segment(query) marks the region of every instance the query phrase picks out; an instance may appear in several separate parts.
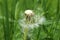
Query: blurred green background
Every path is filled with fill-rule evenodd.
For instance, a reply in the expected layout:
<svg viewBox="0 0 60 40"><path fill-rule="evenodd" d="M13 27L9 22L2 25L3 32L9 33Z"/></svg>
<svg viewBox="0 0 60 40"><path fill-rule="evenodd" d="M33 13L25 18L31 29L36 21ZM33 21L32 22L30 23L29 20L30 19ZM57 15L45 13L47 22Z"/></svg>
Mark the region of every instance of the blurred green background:
<svg viewBox="0 0 60 40"><path fill-rule="evenodd" d="M25 10L29 9L34 10L34 12L37 14L35 15L42 13L40 12L42 8L44 10L41 12L45 12L44 13L45 18L46 16L47 23L46 21L45 25L41 25L43 26L36 29L34 29L32 34L33 34L32 38L34 39L32 40L60 40L60 0L0 0L0 40L23 40L23 33L22 35L20 24L19 26L18 20L24 18L22 16Z"/></svg>

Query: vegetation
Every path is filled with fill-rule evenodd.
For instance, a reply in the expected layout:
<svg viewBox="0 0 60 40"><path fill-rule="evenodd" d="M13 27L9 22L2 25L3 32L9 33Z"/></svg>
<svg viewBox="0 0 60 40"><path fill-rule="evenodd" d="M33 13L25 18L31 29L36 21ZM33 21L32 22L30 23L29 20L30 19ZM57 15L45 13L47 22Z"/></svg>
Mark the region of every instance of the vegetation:
<svg viewBox="0 0 60 40"><path fill-rule="evenodd" d="M60 0L0 0L0 40L23 40L23 36L24 36L21 29L22 29L22 28L19 23L18 20L24 18L23 14L24 16L24 11L28 9L33 10L37 16L39 13L40 17L42 15L46 17L46 23L45 21L44 25L40 25L40 23L38 28L34 28L31 33L32 34L31 38L33 38L30 40L34 39L32 40L60 40ZM27 39L29 40L28 36ZM42 13L43 12L45 13Z"/></svg>

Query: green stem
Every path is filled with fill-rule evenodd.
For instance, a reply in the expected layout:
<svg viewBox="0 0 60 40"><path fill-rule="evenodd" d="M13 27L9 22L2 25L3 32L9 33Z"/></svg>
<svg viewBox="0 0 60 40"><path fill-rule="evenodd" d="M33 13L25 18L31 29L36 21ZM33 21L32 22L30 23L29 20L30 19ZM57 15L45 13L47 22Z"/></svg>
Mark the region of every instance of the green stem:
<svg viewBox="0 0 60 40"><path fill-rule="evenodd" d="M8 9L8 5L7 0L4 0L3 7L4 9L3 10L4 12L2 13L6 15L3 15L7 18L5 19L3 24L4 30L4 36L5 40L10 40L10 36L9 27L9 16Z"/></svg>
<svg viewBox="0 0 60 40"><path fill-rule="evenodd" d="M24 31L24 40L27 40L28 28L25 28Z"/></svg>

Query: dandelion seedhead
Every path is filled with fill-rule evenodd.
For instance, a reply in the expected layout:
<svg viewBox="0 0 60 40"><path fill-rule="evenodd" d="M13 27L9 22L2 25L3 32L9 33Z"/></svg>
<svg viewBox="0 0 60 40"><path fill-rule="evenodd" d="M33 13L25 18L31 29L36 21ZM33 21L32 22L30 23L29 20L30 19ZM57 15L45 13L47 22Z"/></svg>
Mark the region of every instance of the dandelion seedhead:
<svg viewBox="0 0 60 40"><path fill-rule="evenodd" d="M25 13L25 17L24 18L19 20L20 27L21 26L23 27L21 28L26 28L26 27L30 29L32 29L36 27L40 27L39 26L40 23L41 25L44 24L45 20L46 22L46 18L43 16L33 14L35 13L31 10L27 10L23 13Z"/></svg>
<svg viewBox="0 0 60 40"><path fill-rule="evenodd" d="M31 29L33 29L39 27L39 23L41 26L46 20L47 19L43 16L33 14L35 13L31 10L27 10L23 13L25 13L25 17L24 18L19 20L19 23L22 28L22 32L24 33L24 40L26 40L26 38L27 36L26 37L27 34L30 35L29 33Z"/></svg>

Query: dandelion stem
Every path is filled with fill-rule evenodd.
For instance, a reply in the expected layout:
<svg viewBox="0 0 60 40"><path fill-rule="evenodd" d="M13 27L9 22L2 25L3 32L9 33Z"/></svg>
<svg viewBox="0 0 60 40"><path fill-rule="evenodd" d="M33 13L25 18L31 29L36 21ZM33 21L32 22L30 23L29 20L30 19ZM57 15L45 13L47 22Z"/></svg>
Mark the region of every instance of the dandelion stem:
<svg viewBox="0 0 60 40"><path fill-rule="evenodd" d="M28 29L29 28L25 28L24 31L24 40L26 40L27 39Z"/></svg>

